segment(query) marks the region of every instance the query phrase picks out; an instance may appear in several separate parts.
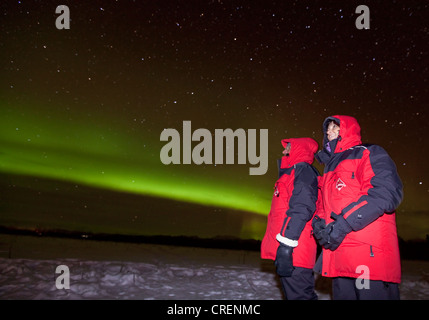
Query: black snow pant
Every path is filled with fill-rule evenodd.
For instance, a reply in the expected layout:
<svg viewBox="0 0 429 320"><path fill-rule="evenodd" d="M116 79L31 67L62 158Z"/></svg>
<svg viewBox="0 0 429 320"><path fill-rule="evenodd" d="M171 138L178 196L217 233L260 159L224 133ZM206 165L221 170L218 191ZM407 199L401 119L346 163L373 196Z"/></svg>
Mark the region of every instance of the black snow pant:
<svg viewBox="0 0 429 320"><path fill-rule="evenodd" d="M399 300L399 285L395 283L373 280L367 280L369 281L366 287L358 286L356 285L356 281L362 281L359 279L342 277L332 278L332 283L333 299L336 300Z"/></svg>
<svg viewBox="0 0 429 320"><path fill-rule="evenodd" d="M307 268L295 267L291 277L280 277L280 279L284 295L286 300L317 300L318 297L315 291L315 282L313 270Z"/></svg>

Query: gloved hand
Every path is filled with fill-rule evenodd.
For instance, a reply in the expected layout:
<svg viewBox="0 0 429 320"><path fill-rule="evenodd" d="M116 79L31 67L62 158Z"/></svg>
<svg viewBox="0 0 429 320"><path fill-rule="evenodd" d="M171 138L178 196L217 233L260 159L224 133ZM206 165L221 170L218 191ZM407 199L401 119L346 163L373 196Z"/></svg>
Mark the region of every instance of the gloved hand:
<svg viewBox="0 0 429 320"><path fill-rule="evenodd" d="M293 247L288 246L282 243L281 242L277 250L275 262L274 263L276 267L276 271L279 276L284 277L289 277L291 276L294 269L293 264L292 251L293 253Z"/></svg>
<svg viewBox="0 0 429 320"><path fill-rule="evenodd" d="M326 227L326 223L324 219L322 219L316 215L313 219L312 221L313 233L318 240L317 234L319 234L321 230L325 228Z"/></svg>
<svg viewBox="0 0 429 320"><path fill-rule="evenodd" d="M320 221L313 220L313 230L315 238L317 239L320 245L327 249L332 250L336 250L344 239L346 235L352 231L351 227L345 219L340 215L336 215L336 220L323 227ZM322 221L323 219L318 218Z"/></svg>
<svg viewBox="0 0 429 320"><path fill-rule="evenodd" d="M325 220L317 216L314 216L313 221L312 219L313 234L316 239L319 243L320 245L328 241L324 240L324 239L328 237L328 231Z"/></svg>

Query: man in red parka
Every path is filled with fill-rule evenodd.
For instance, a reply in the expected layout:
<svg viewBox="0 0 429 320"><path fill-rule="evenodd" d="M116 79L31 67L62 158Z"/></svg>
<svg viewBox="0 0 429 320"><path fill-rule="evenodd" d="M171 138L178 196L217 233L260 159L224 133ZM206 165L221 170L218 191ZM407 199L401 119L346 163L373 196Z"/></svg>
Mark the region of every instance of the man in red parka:
<svg viewBox="0 0 429 320"><path fill-rule="evenodd" d="M311 222L315 212L318 195L318 178L319 174L312 164L314 160L314 155L318 149L318 143L310 138L292 138L282 140L282 144L285 149L283 152L284 156L278 160L279 177L276 183L270 211L268 218L266 232L261 244L261 258L275 260L276 270L280 278L285 298L289 300L316 300L317 296L314 290L314 278L313 269L316 258L317 245L312 234Z"/></svg>
<svg viewBox="0 0 429 320"><path fill-rule="evenodd" d="M349 116L337 115L326 118L323 124L324 139L323 148L316 156L317 160L325 165L324 173L319 182L322 204L313 220L314 235L323 248L321 259L321 276L332 277L333 299L359 299L399 299L398 285L401 279L401 269L395 215L395 211L403 197L403 187L394 163L385 150L378 145L362 145L359 125L356 119Z"/></svg>

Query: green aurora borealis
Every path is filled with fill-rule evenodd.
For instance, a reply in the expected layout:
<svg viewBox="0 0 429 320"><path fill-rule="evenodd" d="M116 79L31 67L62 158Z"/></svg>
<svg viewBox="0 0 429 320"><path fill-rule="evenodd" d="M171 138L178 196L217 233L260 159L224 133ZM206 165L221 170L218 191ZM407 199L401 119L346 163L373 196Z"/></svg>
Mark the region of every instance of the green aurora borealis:
<svg viewBox="0 0 429 320"><path fill-rule="evenodd" d="M62 180L96 187L166 198L212 206L228 208L266 214L268 199L253 195L250 199L248 195L254 193L253 188L231 183L226 184L212 177L209 181L203 177L195 178L177 170L164 166L159 159L159 149L148 150L153 143L141 137L128 136L99 121L95 124L74 121L72 125L63 125L68 122L58 116L54 119L47 119L28 110L24 116L14 109L10 109L0 120L0 134L3 146L0 170L9 173ZM186 183L188 178L192 183ZM158 141L157 146L163 144Z"/></svg>

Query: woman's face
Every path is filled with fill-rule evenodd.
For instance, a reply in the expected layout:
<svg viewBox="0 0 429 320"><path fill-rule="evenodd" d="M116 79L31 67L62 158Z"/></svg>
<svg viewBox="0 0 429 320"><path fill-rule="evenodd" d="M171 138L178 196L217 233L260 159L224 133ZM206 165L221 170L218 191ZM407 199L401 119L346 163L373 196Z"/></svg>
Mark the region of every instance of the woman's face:
<svg viewBox="0 0 429 320"><path fill-rule="evenodd" d="M326 134L329 141L331 141L337 138L338 138L340 131L340 127L333 121L331 121L328 126Z"/></svg>

